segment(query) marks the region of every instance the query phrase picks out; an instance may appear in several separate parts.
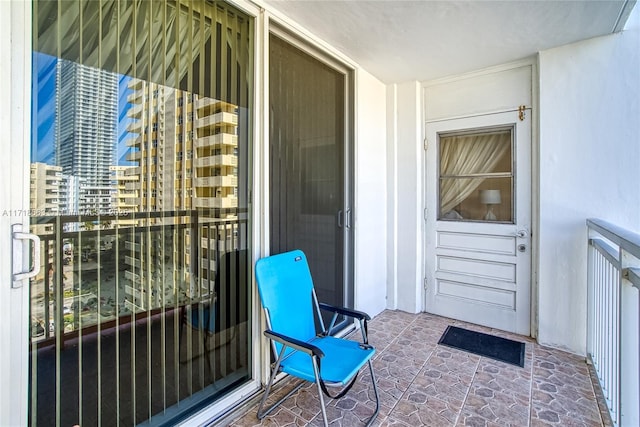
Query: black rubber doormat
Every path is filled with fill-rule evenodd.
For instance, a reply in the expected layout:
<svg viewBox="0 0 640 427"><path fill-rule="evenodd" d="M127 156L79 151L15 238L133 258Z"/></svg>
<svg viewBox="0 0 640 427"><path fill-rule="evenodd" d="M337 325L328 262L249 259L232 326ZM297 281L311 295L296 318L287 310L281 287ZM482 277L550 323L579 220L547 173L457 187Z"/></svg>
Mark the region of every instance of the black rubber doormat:
<svg viewBox="0 0 640 427"><path fill-rule="evenodd" d="M438 343L447 346L514 365L524 367L525 347L525 343L483 333L469 330L453 326L448 326Z"/></svg>

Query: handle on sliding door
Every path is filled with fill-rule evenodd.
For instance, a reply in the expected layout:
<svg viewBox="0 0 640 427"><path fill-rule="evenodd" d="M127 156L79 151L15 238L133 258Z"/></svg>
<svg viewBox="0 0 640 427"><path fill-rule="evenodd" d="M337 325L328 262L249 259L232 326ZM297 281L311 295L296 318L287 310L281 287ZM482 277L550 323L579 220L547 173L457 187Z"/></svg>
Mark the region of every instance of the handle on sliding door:
<svg viewBox="0 0 640 427"><path fill-rule="evenodd" d="M40 240L37 235L23 231L23 224L12 224L12 236L13 240L12 247L12 288L18 288L22 286L22 281L36 276L40 270ZM25 253L23 244L25 240L33 242L33 257L32 261L33 267L27 271L22 271L24 263L24 255Z"/></svg>
<svg viewBox="0 0 640 427"><path fill-rule="evenodd" d="M339 228L342 228L343 226L343 211L341 210L339 210L337 214L337 223Z"/></svg>
<svg viewBox="0 0 640 427"><path fill-rule="evenodd" d="M345 212L345 227L347 228L351 228L351 209L347 209Z"/></svg>

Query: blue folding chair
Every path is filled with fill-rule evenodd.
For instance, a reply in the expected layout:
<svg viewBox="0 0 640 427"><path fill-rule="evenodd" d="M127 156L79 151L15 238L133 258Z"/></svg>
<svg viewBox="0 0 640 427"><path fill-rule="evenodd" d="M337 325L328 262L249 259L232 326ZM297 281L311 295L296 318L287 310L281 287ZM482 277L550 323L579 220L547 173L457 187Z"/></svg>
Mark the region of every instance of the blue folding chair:
<svg viewBox="0 0 640 427"><path fill-rule="evenodd" d="M273 353L277 358L257 412L258 419L262 419L281 403L298 390L305 383L302 382L284 397L268 408L264 408L274 380L278 372L283 372L306 381L315 382L317 386L324 425L328 426L323 394L331 398L339 398L345 395L353 385L360 369L368 362L375 398L375 411L367 422L367 426L372 424L379 412L379 398L371 360L375 352L374 348L368 344L367 329L367 321L371 318L365 313L350 309L318 303L306 257L302 251L297 250L264 258L257 261L255 271L261 302L266 315L267 329L263 332L271 341ZM359 321L362 334L362 343L330 336L339 314ZM320 309L334 313L329 328L325 328ZM343 387L342 391L333 396L328 390L332 387ZM322 329L316 332L316 320Z"/></svg>

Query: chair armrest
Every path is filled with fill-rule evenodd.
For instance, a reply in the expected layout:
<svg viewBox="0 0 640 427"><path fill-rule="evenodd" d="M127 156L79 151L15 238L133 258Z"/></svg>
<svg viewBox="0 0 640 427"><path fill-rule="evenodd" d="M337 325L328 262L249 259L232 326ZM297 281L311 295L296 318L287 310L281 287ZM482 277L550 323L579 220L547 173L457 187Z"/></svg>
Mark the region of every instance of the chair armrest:
<svg viewBox="0 0 640 427"><path fill-rule="evenodd" d="M363 312L343 307L339 307L331 305L324 303L319 303L319 307L324 310L332 312L351 317L362 320L371 320L370 316Z"/></svg>
<svg viewBox="0 0 640 427"><path fill-rule="evenodd" d="M323 351L318 347L303 341L292 338L287 336L283 334L278 333L271 330L265 330L264 335L268 338L278 342L284 345L303 352L308 354L312 356L316 356L320 358L324 357Z"/></svg>

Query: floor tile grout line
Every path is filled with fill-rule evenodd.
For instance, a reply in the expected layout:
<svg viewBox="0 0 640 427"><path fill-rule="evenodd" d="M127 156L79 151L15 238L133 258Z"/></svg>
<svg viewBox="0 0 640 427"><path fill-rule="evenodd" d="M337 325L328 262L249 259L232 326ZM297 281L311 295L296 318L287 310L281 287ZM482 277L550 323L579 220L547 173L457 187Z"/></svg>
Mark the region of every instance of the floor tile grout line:
<svg viewBox="0 0 640 427"><path fill-rule="evenodd" d="M416 318L412 320L397 334L395 338L384 347L384 349L380 350L380 354L381 353L389 347L406 331L418 318L417 316Z"/></svg>
<svg viewBox="0 0 640 427"><path fill-rule="evenodd" d="M472 377L463 400L457 416L454 422L453 426L456 426L461 416L469 395L474 381L478 372L478 371L482 357L479 357L478 361L476 362L476 366Z"/></svg>
<svg viewBox="0 0 640 427"><path fill-rule="evenodd" d="M414 383L417 377L433 354L433 350L430 355L425 360L418 371L413 377L412 381L409 384L406 389L390 409L388 414L386 418L389 418L399 403L410 389L412 384ZM394 340L392 340L390 344L385 347L385 349L391 346L411 325L416 322L419 317L417 317L407 324L407 325L397 336Z"/></svg>
<svg viewBox="0 0 640 427"><path fill-rule="evenodd" d="M532 425L533 411L533 399L534 377L534 370L536 354L536 348L535 343L532 343L532 350L530 374L529 401L528 399L529 410L528 425L529 427ZM525 361L526 359L526 352L525 354Z"/></svg>

